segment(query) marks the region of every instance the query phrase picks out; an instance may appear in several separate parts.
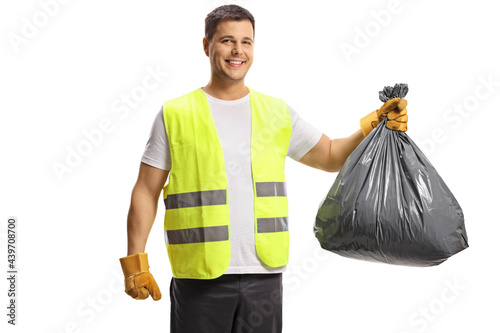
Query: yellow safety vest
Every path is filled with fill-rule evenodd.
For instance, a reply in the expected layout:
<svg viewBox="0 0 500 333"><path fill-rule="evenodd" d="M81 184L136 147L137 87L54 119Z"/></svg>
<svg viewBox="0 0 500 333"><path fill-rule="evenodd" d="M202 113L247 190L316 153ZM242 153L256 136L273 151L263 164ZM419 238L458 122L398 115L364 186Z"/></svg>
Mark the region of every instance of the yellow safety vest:
<svg viewBox="0 0 500 333"><path fill-rule="evenodd" d="M163 114L171 155L171 168L168 182L163 189L164 200L166 208L164 225L166 246L173 274L177 278L212 279L221 276L228 268L231 256L227 178L222 148L205 93L199 88L190 93L165 102L163 106ZM288 106L283 100L259 93L247 87L250 93L251 117L251 164L254 194L255 245L258 256L267 266L278 267L287 265L289 240L288 225L288 207L284 169L284 165L292 130L292 125Z"/></svg>

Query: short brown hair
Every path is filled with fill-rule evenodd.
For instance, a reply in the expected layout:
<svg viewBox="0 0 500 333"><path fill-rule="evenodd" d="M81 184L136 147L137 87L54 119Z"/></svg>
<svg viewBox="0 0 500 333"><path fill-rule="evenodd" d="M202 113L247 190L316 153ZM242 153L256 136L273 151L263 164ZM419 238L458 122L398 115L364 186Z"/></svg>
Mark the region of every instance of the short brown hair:
<svg viewBox="0 0 500 333"><path fill-rule="evenodd" d="M249 20L252 25L254 34L255 36L255 21L253 15L249 11L242 7L237 5L232 4L230 5L224 5L216 8L211 12L207 16L205 20L205 37L210 41L211 41L216 30L219 22L229 20L241 21L245 20Z"/></svg>

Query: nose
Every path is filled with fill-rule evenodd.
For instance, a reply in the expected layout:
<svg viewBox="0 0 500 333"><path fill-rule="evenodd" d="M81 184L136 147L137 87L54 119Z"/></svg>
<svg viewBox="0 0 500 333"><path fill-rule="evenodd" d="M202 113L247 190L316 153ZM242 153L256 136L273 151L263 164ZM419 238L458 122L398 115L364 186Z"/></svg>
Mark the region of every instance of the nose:
<svg viewBox="0 0 500 333"><path fill-rule="evenodd" d="M236 42L232 51L233 54L235 55L242 54L242 47L241 43L237 42L237 44Z"/></svg>

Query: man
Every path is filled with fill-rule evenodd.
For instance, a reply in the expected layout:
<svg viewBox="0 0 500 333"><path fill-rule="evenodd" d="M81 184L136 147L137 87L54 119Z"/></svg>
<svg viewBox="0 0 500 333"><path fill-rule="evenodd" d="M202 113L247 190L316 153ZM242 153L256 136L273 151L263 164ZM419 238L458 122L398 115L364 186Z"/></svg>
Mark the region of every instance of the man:
<svg viewBox="0 0 500 333"><path fill-rule="evenodd" d="M211 78L207 85L180 97L165 102L155 121L142 161L137 182L133 190L128 220L128 256L120 259L125 277L126 293L136 299L146 299L150 293L155 301L161 298L161 293L149 269L145 245L155 217L159 195L163 187L166 207L165 220L165 239L173 275L170 287L171 309L171 332L282 332L282 274L288 261L288 214L284 173L284 158L288 156L306 165L329 172L338 172L349 155L368 133L385 117L392 119L386 125L396 130L406 130L406 100L393 99L361 120L361 129L346 138L332 140L305 122L282 100L262 94L246 86L243 81L253 61L255 23L252 14L238 5L226 5L215 9L207 16L203 49L210 60ZM170 173L169 184L164 185Z"/></svg>

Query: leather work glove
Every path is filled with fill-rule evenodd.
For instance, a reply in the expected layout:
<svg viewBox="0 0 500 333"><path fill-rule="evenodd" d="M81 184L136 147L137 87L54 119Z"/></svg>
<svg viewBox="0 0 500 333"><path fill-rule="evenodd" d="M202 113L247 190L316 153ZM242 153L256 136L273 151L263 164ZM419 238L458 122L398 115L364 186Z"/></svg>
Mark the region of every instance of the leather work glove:
<svg viewBox="0 0 500 333"><path fill-rule="evenodd" d="M157 284L151 273L149 271L149 267L147 253L137 253L119 259L120 261L125 278L125 292L135 299L146 299L150 294L155 301L161 299L161 293Z"/></svg>
<svg viewBox="0 0 500 333"><path fill-rule="evenodd" d="M406 106L407 106L407 101L403 98L393 98L384 103L381 108L367 115L360 120L360 126L364 136L366 137L380 122L387 118L386 127L392 130L401 131L407 131L407 124L408 118Z"/></svg>

